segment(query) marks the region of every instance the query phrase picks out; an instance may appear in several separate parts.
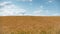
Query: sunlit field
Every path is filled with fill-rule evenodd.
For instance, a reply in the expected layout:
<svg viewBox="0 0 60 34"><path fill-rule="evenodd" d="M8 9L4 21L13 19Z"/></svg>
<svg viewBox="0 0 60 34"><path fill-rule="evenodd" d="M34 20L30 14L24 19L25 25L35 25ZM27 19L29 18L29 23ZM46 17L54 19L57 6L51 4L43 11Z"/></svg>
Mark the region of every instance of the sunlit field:
<svg viewBox="0 0 60 34"><path fill-rule="evenodd" d="M7 16L5 17L0 17L0 27L1 25L0 30L0 34L60 34L60 17L59 16L55 17L57 16Z"/></svg>

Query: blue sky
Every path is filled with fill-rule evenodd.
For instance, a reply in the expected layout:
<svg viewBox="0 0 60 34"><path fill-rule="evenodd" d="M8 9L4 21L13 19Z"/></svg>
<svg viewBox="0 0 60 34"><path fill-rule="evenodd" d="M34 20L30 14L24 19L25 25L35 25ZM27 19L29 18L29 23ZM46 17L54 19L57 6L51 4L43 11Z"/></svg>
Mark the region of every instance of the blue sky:
<svg viewBox="0 0 60 34"><path fill-rule="evenodd" d="M0 0L0 16L24 16L22 15L28 16L26 15L31 16L60 16L60 0Z"/></svg>

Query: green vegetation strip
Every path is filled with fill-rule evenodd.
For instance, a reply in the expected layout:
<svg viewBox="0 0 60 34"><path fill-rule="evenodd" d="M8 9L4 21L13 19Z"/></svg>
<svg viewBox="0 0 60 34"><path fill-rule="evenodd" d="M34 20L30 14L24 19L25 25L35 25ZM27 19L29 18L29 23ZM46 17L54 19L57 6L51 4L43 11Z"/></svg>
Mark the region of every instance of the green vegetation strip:
<svg viewBox="0 0 60 34"><path fill-rule="evenodd" d="M46 31L36 32L32 31L34 32L29 31L25 32L27 31L19 31L15 32L12 32L8 34L52 34L51 31L47 32ZM60 31L58 31L54 33L59 34L60 34ZM7 33L3 33L6 34L7 34Z"/></svg>

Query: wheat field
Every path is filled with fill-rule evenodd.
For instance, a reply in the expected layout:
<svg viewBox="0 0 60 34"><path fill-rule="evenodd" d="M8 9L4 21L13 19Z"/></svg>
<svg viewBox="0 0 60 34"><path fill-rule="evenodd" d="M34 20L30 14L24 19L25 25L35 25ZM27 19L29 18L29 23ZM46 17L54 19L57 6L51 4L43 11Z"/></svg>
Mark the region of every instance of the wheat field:
<svg viewBox="0 0 60 34"><path fill-rule="evenodd" d="M60 34L60 16L1 16L0 19L0 34Z"/></svg>

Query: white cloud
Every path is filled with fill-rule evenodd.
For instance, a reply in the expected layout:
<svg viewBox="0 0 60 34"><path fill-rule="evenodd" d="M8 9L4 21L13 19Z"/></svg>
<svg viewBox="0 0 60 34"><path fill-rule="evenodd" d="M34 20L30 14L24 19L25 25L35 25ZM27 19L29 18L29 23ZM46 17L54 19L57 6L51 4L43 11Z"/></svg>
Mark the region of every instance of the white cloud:
<svg viewBox="0 0 60 34"><path fill-rule="evenodd" d="M35 11L34 11L32 15L33 15L37 16L41 14L42 10L37 10Z"/></svg>
<svg viewBox="0 0 60 34"><path fill-rule="evenodd" d="M32 2L32 0L16 0L19 1L27 1Z"/></svg>
<svg viewBox="0 0 60 34"><path fill-rule="evenodd" d="M42 4L40 7L41 8L43 8Z"/></svg>
<svg viewBox="0 0 60 34"><path fill-rule="evenodd" d="M35 10L32 15L37 16L50 16L48 15L52 13L49 13L49 10L45 10L41 9L39 10Z"/></svg>
<svg viewBox="0 0 60 34"><path fill-rule="evenodd" d="M50 0L50 1L47 2L52 3L52 1Z"/></svg>
<svg viewBox="0 0 60 34"><path fill-rule="evenodd" d="M51 3L55 0L48 0L49 3Z"/></svg>
<svg viewBox="0 0 60 34"><path fill-rule="evenodd" d="M31 1L33 0L29 0Z"/></svg>
<svg viewBox="0 0 60 34"><path fill-rule="evenodd" d="M9 16L9 15L21 15L23 13L27 11L24 9L19 8L13 4L9 2L2 2L2 3L0 3L0 6L4 6L0 9L0 12L1 13L0 16ZM9 4L10 3L10 4ZM9 5L8 4L9 4Z"/></svg>
<svg viewBox="0 0 60 34"><path fill-rule="evenodd" d="M31 14L24 14L24 16L34 16Z"/></svg>
<svg viewBox="0 0 60 34"><path fill-rule="evenodd" d="M1 4L0 2L0 6L3 6L11 4L11 2L2 2Z"/></svg>
<svg viewBox="0 0 60 34"><path fill-rule="evenodd" d="M56 13L54 14L51 15L53 16L58 16L60 14Z"/></svg>

